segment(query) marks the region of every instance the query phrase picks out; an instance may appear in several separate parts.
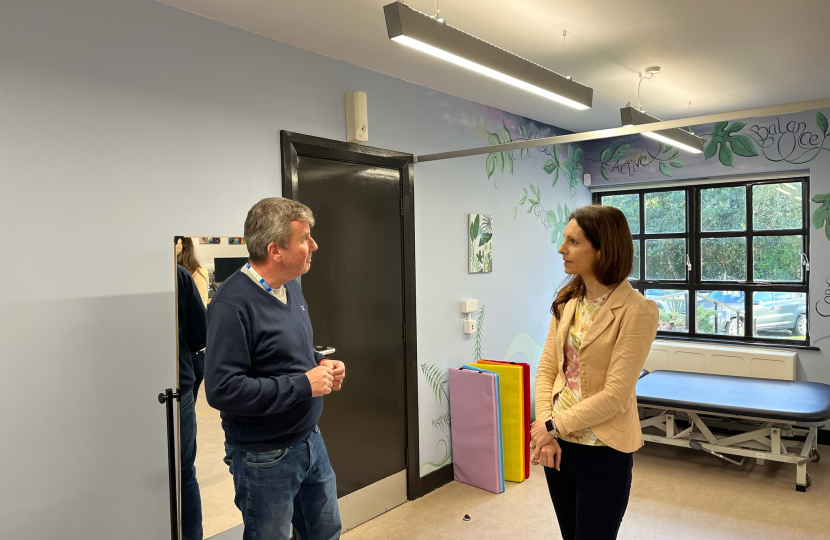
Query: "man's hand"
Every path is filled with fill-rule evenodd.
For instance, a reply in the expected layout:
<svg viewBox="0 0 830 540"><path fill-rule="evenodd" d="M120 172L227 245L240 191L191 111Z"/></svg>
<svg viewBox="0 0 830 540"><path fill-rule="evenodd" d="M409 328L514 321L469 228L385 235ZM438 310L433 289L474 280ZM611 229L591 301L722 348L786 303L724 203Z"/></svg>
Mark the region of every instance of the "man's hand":
<svg viewBox="0 0 830 540"><path fill-rule="evenodd" d="M331 367L321 365L305 373L311 385L312 393L312 397L319 397L331 393L334 380L334 378Z"/></svg>
<svg viewBox="0 0 830 540"><path fill-rule="evenodd" d="M552 441L550 443L543 446L536 446L531 461L534 465L542 465L549 468L555 468L556 470L560 470L562 455L562 450L555 438L551 437Z"/></svg>
<svg viewBox="0 0 830 540"><path fill-rule="evenodd" d="M345 365L342 361L327 359L323 359L319 365L327 367L332 370L333 379L333 383L331 387L331 391L337 391L341 389L343 380L345 377Z"/></svg>

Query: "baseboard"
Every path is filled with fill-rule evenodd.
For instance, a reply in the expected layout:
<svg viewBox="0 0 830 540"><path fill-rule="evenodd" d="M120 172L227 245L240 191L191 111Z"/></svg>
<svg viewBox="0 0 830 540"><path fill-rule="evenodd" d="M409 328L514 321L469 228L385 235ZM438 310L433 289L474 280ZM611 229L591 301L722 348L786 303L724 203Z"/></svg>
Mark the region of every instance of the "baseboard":
<svg viewBox="0 0 830 540"><path fill-rule="evenodd" d="M422 477L420 477L410 482L408 493L408 500L415 500L445 485L454 480L454 473L453 464L450 463Z"/></svg>

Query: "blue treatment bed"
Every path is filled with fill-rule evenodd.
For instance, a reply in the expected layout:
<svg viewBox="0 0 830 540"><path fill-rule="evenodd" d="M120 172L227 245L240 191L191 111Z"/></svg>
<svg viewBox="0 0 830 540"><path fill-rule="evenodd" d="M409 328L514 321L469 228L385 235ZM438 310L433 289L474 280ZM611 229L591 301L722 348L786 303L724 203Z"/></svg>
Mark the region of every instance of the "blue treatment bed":
<svg viewBox="0 0 830 540"><path fill-rule="evenodd" d="M796 464L796 490L805 492L811 483L806 467L808 462L821 459L817 449L817 429L830 422L830 385L810 382L772 380L720 375L667 371L642 372L637 385L637 402L645 441L701 450L741 466L748 457L762 464L767 460ZM728 435L715 435L712 428L729 431ZM741 461L727 458L724 453L741 457ZM681 432L676 422L679 418L683 424Z"/></svg>

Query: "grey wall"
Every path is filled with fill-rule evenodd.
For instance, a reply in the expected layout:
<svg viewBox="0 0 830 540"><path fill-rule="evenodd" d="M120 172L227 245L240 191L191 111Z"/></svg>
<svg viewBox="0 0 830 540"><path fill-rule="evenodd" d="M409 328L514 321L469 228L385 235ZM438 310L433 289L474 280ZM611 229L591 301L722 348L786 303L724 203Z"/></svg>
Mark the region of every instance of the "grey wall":
<svg viewBox="0 0 830 540"><path fill-rule="evenodd" d="M465 101L288 46L149 0L33 0L0 4L0 351L0 538L157 540L168 536L165 418L155 395L175 383L173 235L241 235L244 215L256 199L280 194L278 133L282 129L342 140L345 134L344 91L363 90L369 95L370 145L418 154L487 144L487 133L517 119ZM547 269L536 269L531 278L544 280L537 289L518 279L513 287L496 287L491 275L472 283L466 273L466 213L501 211L497 248L506 256L495 263L502 276L517 276L521 268L551 264L556 253L547 230L529 217L514 229L509 226L513 206L524 181L518 163L515 175L499 172L500 184L485 174L485 156L446 167L416 168L416 222L420 224L418 246L419 320L456 325L458 330L438 337L421 333L418 341L445 365L467 362L471 344L462 334L458 301L472 294L493 306L493 323L503 320L533 333L535 341L543 341L555 276ZM452 197L479 191L470 203L447 204L442 187L453 182ZM538 231L535 250L522 249L530 240L518 239L524 225ZM507 339L495 331L487 344L500 355ZM560 200L587 200L587 192L571 193L560 183Z"/></svg>

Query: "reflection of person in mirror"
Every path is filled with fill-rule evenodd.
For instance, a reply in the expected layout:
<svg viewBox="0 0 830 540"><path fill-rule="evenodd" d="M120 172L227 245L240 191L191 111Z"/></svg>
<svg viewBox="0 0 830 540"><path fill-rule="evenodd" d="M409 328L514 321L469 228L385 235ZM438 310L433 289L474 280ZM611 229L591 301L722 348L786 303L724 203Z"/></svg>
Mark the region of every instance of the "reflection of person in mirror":
<svg viewBox="0 0 830 540"><path fill-rule="evenodd" d="M177 263L185 267L191 275L195 283L204 306L207 308L208 302L208 295L209 281L207 269L201 266L195 253L194 243L190 237L180 236L176 236L174 240L176 245ZM194 401L197 400L200 387L204 377L204 349L193 353L193 363L195 379L193 387L193 393Z"/></svg>
<svg viewBox="0 0 830 540"><path fill-rule="evenodd" d="M196 428L195 399L193 393L195 378L193 363L193 353L204 349L206 341L206 312L196 286L188 270L181 265L177 265L177 294L179 362L180 416L181 504L181 520L183 540L203 540L201 501L199 487L196 477L195 465L196 447Z"/></svg>
<svg viewBox="0 0 830 540"><path fill-rule="evenodd" d="M632 288L627 279L632 267L633 249L630 231L623 213L614 207L592 205L578 209L570 216L559 252L564 258L565 272L570 276L553 302L550 328L537 373L535 398L536 418L531 430L532 463L543 466L561 533L564 539L584 538L607 540L616 538L628 502L632 479L633 455L643 444L636 402L635 387L658 328L658 307Z"/></svg>
<svg viewBox="0 0 830 540"><path fill-rule="evenodd" d="M341 388L345 374L344 363L324 357L313 349L312 329L307 307L297 279L310 270L312 254L318 248L309 231L314 224L313 212L302 203L282 198L267 198L255 204L248 213L243 229L250 262L227 279L214 297L209 310L205 386L208 403L220 411L226 438L226 462L233 476L237 503L244 520L243 540L258 538L288 540L292 523L302 539L326 540L339 538L341 529L334 474L317 423L322 410L323 396Z"/></svg>

